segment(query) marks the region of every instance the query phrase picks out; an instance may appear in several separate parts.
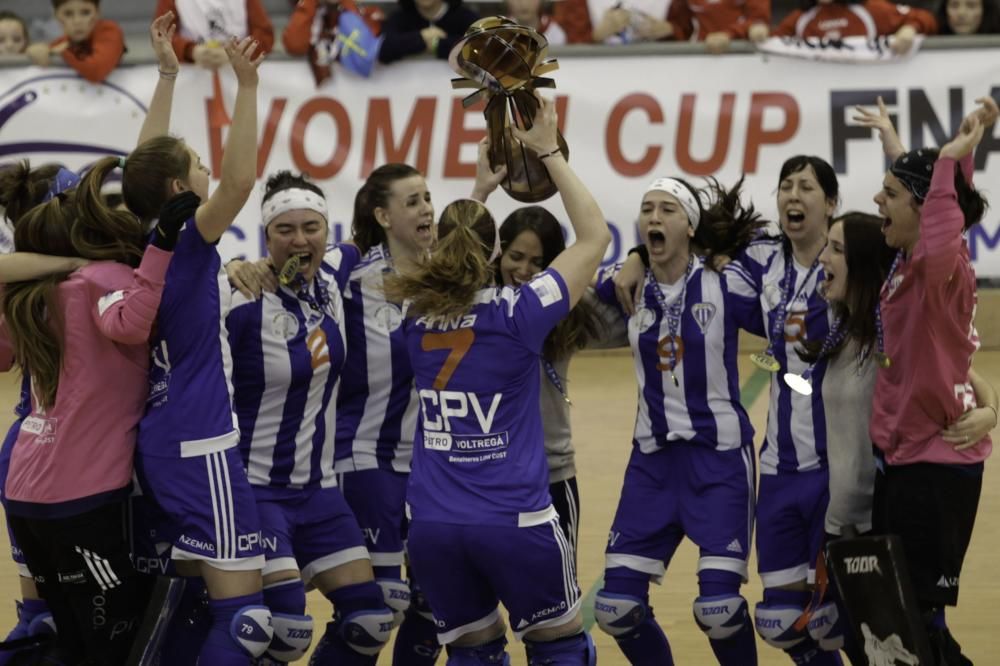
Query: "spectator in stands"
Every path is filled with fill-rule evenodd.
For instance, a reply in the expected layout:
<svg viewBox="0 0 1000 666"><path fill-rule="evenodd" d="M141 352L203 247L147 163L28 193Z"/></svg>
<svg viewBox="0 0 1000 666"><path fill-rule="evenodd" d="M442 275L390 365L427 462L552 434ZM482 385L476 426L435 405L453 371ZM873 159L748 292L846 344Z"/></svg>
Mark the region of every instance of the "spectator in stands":
<svg viewBox="0 0 1000 666"><path fill-rule="evenodd" d="M995 34L1000 33L1000 0L942 0L937 13L937 19L941 35Z"/></svg>
<svg viewBox="0 0 1000 666"><path fill-rule="evenodd" d="M63 62L74 69L86 80L96 83L103 81L117 66L126 48L122 29L115 21L100 18L99 0L52 0L54 14L63 31L63 36L48 44L42 42L29 45L25 52L35 65L44 67L50 65L53 57L61 57Z"/></svg>
<svg viewBox="0 0 1000 666"><path fill-rule="evenodd" d="M774 36L795 36L801 38L818 38L833 40L856 36L872 39L878 36L892 35L891 49L899 55L909 52L917 34L932 35L937 32L937 22L931 12L901 4L897 5L887 0L802 0L801 8L790 13L774 30Z"/></svg>
<svg viewBox="0 0 1000 666"><path fill-rule="evenodd" d="M0 11L0 55L20 54L25 52L29 40L27 27L23 19L13 12L7 11Z"/></svg>
<svg viewBox="0 0 1000 666"><path fill-rule="evenodd" d="M544 0L505 0L505 14L521 25L532 28L544 35L550 45L562 45L567 43L567 35L563 29L544 8Z"/></svg>
<svg viewBox="0 0 1000 666"><path fill-rule="evenodd" d="M384 39L379 55L380 63L390 63L412 55L431 54L440 59L447 59L452 48L463 36L468 27L479 18L476 12L463 5L462 0L399 0L399 8L387 18L383 26Z"/></svg>
<svg viewBox="0 0 1000 666"><path fill-rule="evenodd" d="M375 35L380 35L384 14L379 7L358 7L353 0L298 0L294 5L294 9L282 34L282 42L287 53L294 56L308 56L308 61L318 86L331 76L331 65L337 52L336 43L337 26L343 12L354 12L361 16Z"/></svg>
<svg viewBox="0 0 1000 666"><path fill-rule="evenodd" d="M769 0L663 0L657 2L642 2L642 8L632 6L629 0L563 0L556 5L554 17L566 31L569 43L593 42L613 44L646 41L672 40L683 41L693 38L704 41L709 52L718 53L726 51L732 39L747 39L762 40L767 37L771 14ZM594 24L591 9L602 9L599 21Z"/></svg>
<svg viewBox="0 0 1000 666"><path fill-rule="evenodd" d="M260 0L158 0L154 16L161 16L171 10L176 17L177 30L172 41L175 53L182 62L194 63L205 68L214 70L230 62L223 45L233 37L240 39L251 35L258 43L258 53L269 53L274 46L274 32L272 24Z"/></svg>

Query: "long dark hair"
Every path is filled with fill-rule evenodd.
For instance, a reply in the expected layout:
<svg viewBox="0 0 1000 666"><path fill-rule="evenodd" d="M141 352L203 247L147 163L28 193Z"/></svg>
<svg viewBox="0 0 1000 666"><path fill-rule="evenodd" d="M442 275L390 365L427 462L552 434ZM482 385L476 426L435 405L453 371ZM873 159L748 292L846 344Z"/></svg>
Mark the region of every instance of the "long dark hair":
<svg viewBox="0 0 1000 666"><path fill-rule="evenodd" d="M467 313L471 307L477 292L492 281L493 273L488 260L496 235L495 221L482 203L469 199L460 199L450 204L442 211L439 223L439 242L432 255L410 272L386 277L384 284L386 298L393 302L409 301L409 312L415 316L451 317Z"/></svg>
<svg viewBox="0 0 1000 666"><path fill-rule="evenodd" d="M385 231L375 218L375 209L387 207L391 187L394 182L414 176L422 175L419 171L409 165L398 163L389 163L374 170L356 194L352 224L352 239L359 248L362 254L367 253L374 246L384 243L387 239Z"/></svg>
<svg viewBox="0 0 1000 666"><path fill-rule="evenodd" d="M753 240L760 235L767 222L756 210L751 202L744 202L742 196L743 176L730 188L726 188L713 178L709 179L707 187L703 189L700 197L696 197L702 210L699 226L692 241L705 253L706 264L714 271L715 256L736 256ZM690 187L683 179L681 182Z"/></svg>
<svg viewBox="0 0 1000 666"><path fill-rule="evenodd" d="M48 164L32 169L29 161L25 159L5 167L0 172L0 205L4 210L4 214L15 227L21 217L35 206L43 202L60 168L57 164Z"/></svg>
<svg viewBox="0 0 1000 666"><path fill-rule="evenodd" d="M192 160L186 144L182 139L170 136L158 136L144 142L128 155L122 175L122 195L127 207L145 223L150 222L158 216L161 206L171 197L170 184L172 179L188 180Z"/></svg>
<svg viewBox="0 0 1000 666"><path fill-rule="evenodd" d="M1000 33L1000 6L998 6L998 0L982 0L982 12L980 24L975 34L993 34ZM947 8L948 0L941 0L937 10L936 15L939 30L938 34L945 35L955 35L948 21L947 12Z"/></svg>
<svg viewBox="0 0 1000 666"><path fill-rule="evenodd" d="M23 372L30 372L34 388L41 407L48 408L54 404L58 386L64 347L62 308L59 301L57 287L69 274L65 272L47 276L42 279L7 284L3 293L2 307L5 323L9 330L16 362ZM60 194L48 202L35 207L22 216L15 228L15 245L19 251L44 253L62 256L79 256L71 240L71 226L76 215L72 195Z"/></svg>
<svg viewBox="0 0 1000 666"><path fill-rule="evenodd" d="M547 268L551 263L566 247L561 226L552 213L540 206L527 206L515 210L505 219L500 228L502 255L496 266L497 284L503 284L500 269L500 262L512 242L522 233L528 231L532 232L539 238L542 248L542 268ZM552 361L567 357L577 350L584 348L589 342L601 336L603 327L593 307L584 300L580 300L570 312L550 333L545 341L542 354L547 360Z"/></svg>
<svg viewBox="0 0 1000 666"><path fill-rule="evenodd" d="M830 304L835 316L841 320L841 328L847 333L841 344L828 352L828 356L833 357L839 353L848 340L853 340L861 354L868 355L874 350L877 340L877 333L874 313L879 301L880 292L896 252L886 244L882 230L882 217L858 212L848 212L834 219L829 226L842 222L844 235L844 250L847 269L847 277L844 301ZM797 352L804 361L810 363L817 362L824 340L808 340Z"/></svg>

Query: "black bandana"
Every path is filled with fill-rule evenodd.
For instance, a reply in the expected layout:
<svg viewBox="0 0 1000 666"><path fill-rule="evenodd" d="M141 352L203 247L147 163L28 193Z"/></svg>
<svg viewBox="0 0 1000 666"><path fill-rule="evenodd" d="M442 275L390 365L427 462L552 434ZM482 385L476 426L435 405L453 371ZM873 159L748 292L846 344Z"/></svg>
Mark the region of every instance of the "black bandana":
<svg viewBox="0 0 1000 666"><path fill-rule="evenodd" d="M928 193L934 164L938 157L938 150L929 148L923 148L905 153L896 159L890 168L890 172L900 181L913 196L917 204L922 204Z"/></svg>

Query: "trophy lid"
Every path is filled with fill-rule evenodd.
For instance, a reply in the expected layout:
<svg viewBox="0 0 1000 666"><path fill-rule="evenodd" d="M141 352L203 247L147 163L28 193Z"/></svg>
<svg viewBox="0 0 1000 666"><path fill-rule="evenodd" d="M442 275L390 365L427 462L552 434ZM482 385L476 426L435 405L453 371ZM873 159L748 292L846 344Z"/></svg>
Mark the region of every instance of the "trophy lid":
<svg viewBox="0 0 1000 666"><path fill-rule="evenodd" d="M512 92L523 87L540 74L556 69L555 60L546 60L548 43L546 38L534 29L518 24L511 19L503 16L493 16L478 20L471 25L463 38L452 50L449 56L449 63L457 73L476 82L494 92Z"/></svg>

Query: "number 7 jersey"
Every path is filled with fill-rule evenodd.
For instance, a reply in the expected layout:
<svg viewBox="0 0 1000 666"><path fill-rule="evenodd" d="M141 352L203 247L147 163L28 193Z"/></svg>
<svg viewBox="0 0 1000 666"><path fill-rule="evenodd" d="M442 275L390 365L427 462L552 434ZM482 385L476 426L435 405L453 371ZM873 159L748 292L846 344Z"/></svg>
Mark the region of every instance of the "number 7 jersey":
<svg viewBox="0 0 1000 666"><path fill-rule="evenodd" d="M475 525L532 526L555 516L548 490L548 475L540 413L538 363L547 333L569 312L569 297L563 278L550 268L522 287L480 289L468 313L450 318L415 316L404 321L404 332L419 398L420 416L414 446L414 463L406 499L413 520Z"/></svg>

